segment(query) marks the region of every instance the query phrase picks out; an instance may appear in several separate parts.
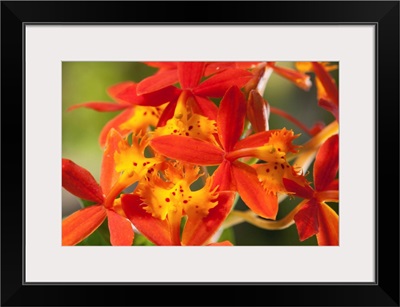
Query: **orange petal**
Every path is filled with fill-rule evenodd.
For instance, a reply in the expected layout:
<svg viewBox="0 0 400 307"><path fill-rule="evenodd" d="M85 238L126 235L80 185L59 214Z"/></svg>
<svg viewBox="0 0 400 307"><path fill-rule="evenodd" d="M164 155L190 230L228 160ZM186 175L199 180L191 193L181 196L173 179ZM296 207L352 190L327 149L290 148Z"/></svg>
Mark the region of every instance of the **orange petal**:
<svg viewBox="0 0 400 307"><path fill-rule="evenodd" d="M127 217L140 232L156 245L166 245L168 246L173 245L172 243L170 231L169 226L167 220L163 220L152 217L152 215L146 212L142 207L143 202L138 195L130 194L123 194L121 198L122 207Z"/></svg>
<svg viewBox="0 0 400 307"><path fill-rule="evenodd" d="M335 178L338 171L339 165L339 138L337 134L327 139L321 146L316 156L314 166L314 179L315 189L318 191L323 191Z"/></svg>
<svg viewBox="0 0 400 307"><path fill-rule="evenodd" d="M99 204L102 204L104 200L103 192L100 186L90 172L82 167L76 164L72 161L68 159L62 158L62 186L68 191L78 197L87 200L92 201Z"/></svg>
<svg viewBox="0 0 400 307"><path fill-rule="evenodd" d="M131 222L124 217L111 210L107 210L108 224L109 229L110 233L110 241L113 246L131 246L133 242L134 237L134 233Z"/></svg>
<svg viewBox="0 0 400 307"><path fill-rule="evenodd" d="M105 102L89 102L85 103L74 105L68 108L68 111L71 111L75 109L83 107L91 109L96 111L103 112L108 112L117 111L132 107L132 105L128 104L120 104Z"/></svg>
<svg viewBox="0 0 400 307"><path fill-rule="evenodd" d="M268 64L272 69L273 67L274 72L291 81L297 86L304 90L309 90L312 84L311 83L310 78L311 77L306 74L299 72L295 70L284 67L280 67L276 66L270 62Z"/></svg>
<svg viewBox="0 0 400 307"><path fill-rule="evenodd" d="M231 86L222 99L220 105L217 120L217 127L221 142L226 152L227 151L231 151L239 139L243 131L245 117L246 107L246 102L245 98L243 94L237 86Z"/></svg>
<svg viewBox="0 0 400 307"><path fill-rule="evenodd" d="M263 188L258 178L255 170L251 167L239 161L235 161L231 169L238 192L244 202L253 212L262 217L270 219L275 219L278 211L278 203L277 196L271 193L267 193Z"/></svg>
<svg viewBox="0 0 400 307"><path fill-rule="evenodd" d="M82 241L96 230L102 223L106 217L106 211L104 207L99 205L91 206L80 210L74 213L63 220L62 225L62 246L70 246L75 245Z"/></svg>
<svg viewBox="0 0 400 307"><path fill-rule="evenodd" d="M303 241L314 235L318 233L319 229L318 217L319 205L315 200L316 199L311 199L302 206L302 207L294 217L300 240Z"/></svg>
<svg viewBox="0 0 400 307"><path fill-rule="evenodd" d="M207 244L207 246L233 246L233 244L231 242L227 241L222 241L224 242L219 242Z"/></svg>
<svg viewBox="0 0 400 307"><path fill-rule="evenodd" d="M154 138L149 142L151 147L157 152L170 158L183 161L183 162L201 165L215 165L219 164L223 161L224 151L210 143L197 139L191 138L191 137L172 135L167 135Z"/></svg>
<svg viewBox="0 0 400 307"><path fill-rule="evenodd" d="M321 63L317 62L312 62L314 72L320 81L322 86L326 93L327 94L327 98L332 101L335 105L339 105L339 98L338 89L333 78L331 76L325 67Z"/></svg>
<svg viewBox="0 0 400 307"><path fill-rule="evenodd" d="M207 216L202 219L200 215L194 215L189 217L185 225L182 236L182 245L202 245L206 243L215 233L219 228L228 215L233 205L235 193L233 192L220 192L217 200L219 204L210 210Z"/></svg>
<svg viewBox="0 0 400 307"><path fill-rule="evenodd" d="M327 205L321 202L319 209L318 215L319 223L319 231L317 234L318 245L328 245L339 246L339 218L336 212L331 208Z"/></svg>
<svg viewBox="0 0 400 307"><path fill-rule="evenodd" d="M134 113L134 110L135 109L131 108L124 111L120 114L115 117L108 122L106 124L102 129L100 133L99 140L100 146L103 147L105 146L107 138L109 131L113 128L116 130L123 136L127 135L130 131L131 130L122 129L118 126L126 122L132 117Z"/></svg>
<svg viewBox="0 0 400 307"><path fill-rule="evenodd" d="M112 127L108 135L106 144L104 149L101 170L100 184L105 195L107 195L111 188L115 183L119 177L119 173L117 173L115 169L115 165L114 154L118 147L119 142L123 139L119 132Z"/></svg>

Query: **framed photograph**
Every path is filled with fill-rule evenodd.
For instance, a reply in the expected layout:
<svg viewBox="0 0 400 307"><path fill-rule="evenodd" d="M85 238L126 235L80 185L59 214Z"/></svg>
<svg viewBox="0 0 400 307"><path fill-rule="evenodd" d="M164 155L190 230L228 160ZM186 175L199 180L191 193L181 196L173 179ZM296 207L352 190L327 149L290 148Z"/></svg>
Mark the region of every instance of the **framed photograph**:
<svg viewBox="0 0 400 307"><path fill-rule="evenodd" d="M399 1L322 1L192 2L146 1L33 2L3 1L1 5L2 48L2 105L1 305L10 306L238 305L243 306L399 306L399 214L398 181L399 161ZM153 291L167 291L165 295L151 295Z"/></svg>

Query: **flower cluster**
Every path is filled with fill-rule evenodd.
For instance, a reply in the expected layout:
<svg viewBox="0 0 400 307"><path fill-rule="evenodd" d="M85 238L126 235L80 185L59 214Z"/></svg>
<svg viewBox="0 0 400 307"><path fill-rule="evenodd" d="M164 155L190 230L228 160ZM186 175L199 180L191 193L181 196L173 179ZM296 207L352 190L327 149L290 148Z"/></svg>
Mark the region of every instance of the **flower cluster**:
<svg viewBox="0 0 400 307"><path fill-rule="evenodd" d="M68 110L87 108L102 112L119 112L103 128L98 138L103 154L99 183L89 171L66 158L62 158L62 187L85 202L85 206L62 220L62 245L76 245L86 239L102 225L107 224L110 244L116 246L131 246L140 235L154 245L182 246L195 245L234 245L227 240L219 240L219 234L236 223L247 222L264 229L277 230L296 225L300 242L316 235L318 245L339 245L338 214L328 204L339 201L339 182L338 178L339 144L338 128L339 116L339 98L337 85L330 72L338 66L327 62L296 62L294 68L286 68L274 62L148 62L143 63L156 69L155 73L138 82L128 81L111 86L107 91L113 102L87 102L75 105ZM307 92L315 83L317 96L315 105L331 113L333 120L327 124L318 123L309 128L293 116L267 102L264 95L271 74L278 74ZM306 142L298 144L299 133L285 127L270 130L269 119L271 112L283 117L310 135ZM280 204L285 197L299 202L288 215L278 220ZM248 207L246 211L235 209L238 198Z"/></svg>

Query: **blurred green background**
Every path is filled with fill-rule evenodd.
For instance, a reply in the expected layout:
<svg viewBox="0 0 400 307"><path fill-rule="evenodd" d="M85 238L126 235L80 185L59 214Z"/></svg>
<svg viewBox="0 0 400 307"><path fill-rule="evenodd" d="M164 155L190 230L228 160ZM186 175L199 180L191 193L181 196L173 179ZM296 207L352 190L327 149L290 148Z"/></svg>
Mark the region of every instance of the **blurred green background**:
<svg viewBox="0 0 400 307"><path fill-rule="evenodd" d="M62 62L62 155L87 169L99 180L102 151L98 142L98 136L103 126L120 112L98 112L84 108L67 111L70 106L84 102L95 101L112 102L111 98L106 93L107 88L117 83L129 80L137 82L154 73L156 69L139 62ZM309 128L319 121L330 123L334 117L328 112L317 106L316 91L314 84L314 76L311 74L312 88L308 91L302 90L289 81L273 72L269 80L264 96L271 106L284 110L303 122ZM295 225L281 231L269 231L261 229L246 223L242 223L232 227L233 233L225 233L228 237L234 240L236 245L316 245L315 236L303 242L299 241ZM295 134L302 133L295 143L299 145L310 138L306 133L289 121L274 114L270 114L270 129L279 129L284 127L294 130ZM63 190L62 213L64 217L81 208L81 204L76 197ZM287 199L280 206L278 219L286 215L299 201ZM294 68L294 62L276 62L280 66ZM240 200L235 207L239 210L247 210L246 206ZM331 73L338 83L338 70ZM334 210L338 211L338 204L331 204Z"/></svg>

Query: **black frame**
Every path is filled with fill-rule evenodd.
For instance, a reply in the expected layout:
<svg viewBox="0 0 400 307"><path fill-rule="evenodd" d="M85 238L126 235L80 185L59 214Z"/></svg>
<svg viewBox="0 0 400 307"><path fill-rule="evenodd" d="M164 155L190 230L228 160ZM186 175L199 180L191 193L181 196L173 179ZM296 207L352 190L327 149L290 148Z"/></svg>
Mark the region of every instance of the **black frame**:
<svg viewBox="0 0 400 307"><path fill-rule="evenodd" d="M399 306L399 124L399 1L294 1L218 2L196 1L181 2L125 1L69 1L2 1L1 6L1 77L1 172L1 306L114 306L137 305L179 306L200 305L251 306ZM242 283L222 284L218 283L156 284L25 284L23 275L24 255L23 227L24 223L24 140L24 24L29 23L72 23L165 23L184 24L221 23L225 24L252 23L264 24L273 23L291 24L318 23L353 24L372 24L376 26L376 128L376 202L377 248L376 252L377 282L365 284L339 283L333 284ZM244 11L244 5L251 9Z"/></svg>

